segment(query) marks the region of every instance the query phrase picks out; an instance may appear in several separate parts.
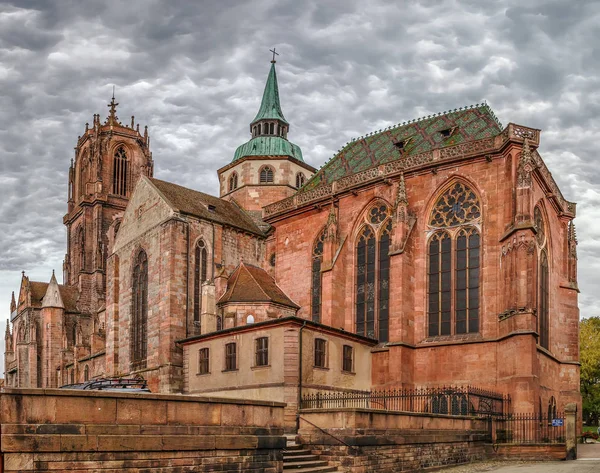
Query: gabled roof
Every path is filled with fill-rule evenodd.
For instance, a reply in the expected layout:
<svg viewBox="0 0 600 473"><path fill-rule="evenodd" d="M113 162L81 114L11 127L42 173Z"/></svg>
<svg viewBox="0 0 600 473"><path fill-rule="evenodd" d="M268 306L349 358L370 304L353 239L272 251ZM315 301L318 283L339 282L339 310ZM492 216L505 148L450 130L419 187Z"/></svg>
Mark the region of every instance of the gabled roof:
<svg viewBox="0 0 600 473"><path fill-rule="evenodd" d="M502 131L501 125L487 104L478 105L431 116L423 119L410 121L385 130L362 137L348 144L317 172L302 189L302 193L323 184L329 184L339 179L375 166L402 159L407 160L413 155L444 147L494 136Z"/></svg>
<svg viewBox="0 0 600 473"><path fill-rule="evenodd" d="M79 294L76 286L72 286L58 285L62 302L66 312L75 313L80 312L76 305ZM43 299L48 289L49 283L30 281L31 305L35 308L41 308Z"/></svg>
<svg viewBox="0 0 600 473"><path fill-rule="evenodd" d="M163 196L174 210L200 218L237 228L241 230L263 236L263 233L254 222L251 217L235 204L207 194L164 181L153 178L147 178Z"/></svg>
<svg viewBox="0 0 600 473"><path fill-rule="evenodd" d="M288 124L283 115L280 104L277 80L275 66L275 62L272 62L266 85L264 91L260 108L255 118L251 123L251 125L260 120L265 119L276 119L285 123Z"/></svg>
<svg viewBox="0 0 600 473"><path fill-rule="evenodd" d="M289 299L289 298L277 285L273 278L263 269L255 266L246 264L242 262L233 272L227 282L227 290L218 301L218 305L234 302L271 302L298 309L300 307Z"/></svg>

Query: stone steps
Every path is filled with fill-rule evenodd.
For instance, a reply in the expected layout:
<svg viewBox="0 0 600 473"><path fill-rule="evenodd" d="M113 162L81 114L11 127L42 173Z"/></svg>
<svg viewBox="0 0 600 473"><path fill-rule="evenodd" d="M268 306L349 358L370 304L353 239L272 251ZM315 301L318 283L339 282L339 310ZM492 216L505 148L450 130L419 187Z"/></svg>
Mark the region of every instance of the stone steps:
<svg viewBox="0 0 600 473"><path fill-rule="evenodd" d="M329 466L327 461L321 460L319 456L311 453L311 451L306 449L301 445L296 444L295 436L288 435L286 447L283 452L283 471L287 473L319 473L334 472L338 471L336 466Z"/></svg>

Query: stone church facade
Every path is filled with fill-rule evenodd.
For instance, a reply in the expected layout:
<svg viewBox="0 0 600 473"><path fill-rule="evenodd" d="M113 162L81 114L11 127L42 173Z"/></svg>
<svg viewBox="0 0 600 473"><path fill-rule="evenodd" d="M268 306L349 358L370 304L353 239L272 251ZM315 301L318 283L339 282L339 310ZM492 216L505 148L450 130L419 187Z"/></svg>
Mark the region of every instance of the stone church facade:
<svg viewBox="0 0 600 473"><path fill-rule="evenodd" d="M218 170L220 198L154 178L148 133L118 120L113 98L108 118L102 124L98 115L79 140L69 174L68 211L64 218L68 236L63 285L31 281L23 275L18 301L13 297L6 333L5 385L19 387L54 387L105 376L143 376L154 392L204 394L287 402L286 423L291 428L300 395L321 390L342 391L448 385L472 385L512 395L514 410L536 412L579 401L577 245L574 223L576 206L564 198L539 153L540 131L511 123L503 128L487 105L470 106L389 127L349 142L318 171L304 161L300 148L288 140L290 125L282 113L274 62L267 80L259 112L250 125L251 139L238 148L231 163Z"/></svg>

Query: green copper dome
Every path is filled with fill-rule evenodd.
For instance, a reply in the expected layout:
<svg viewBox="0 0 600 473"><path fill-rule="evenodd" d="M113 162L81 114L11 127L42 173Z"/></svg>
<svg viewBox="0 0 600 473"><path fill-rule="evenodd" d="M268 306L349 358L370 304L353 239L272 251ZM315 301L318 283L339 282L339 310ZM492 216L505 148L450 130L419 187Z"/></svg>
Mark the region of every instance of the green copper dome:
<svg viewBox="0 0 600 473"><path fill-rule="evenodd" d="M264 91L260 109L251 124L252 125L260 120L267 119L274 119L279 120L286 124L288 124L283 115L280 104L276 72L275 69L275 62L272 62L270 71Z"/></svg>
<svg viewBox="0 0 600 473"><path fill-rule="evenodd" d="M303 162L301 149L296 145L283 138L276 136L260 136L254 138L238 147L234 155L233 161L249 156L289 156Z"/></svg>

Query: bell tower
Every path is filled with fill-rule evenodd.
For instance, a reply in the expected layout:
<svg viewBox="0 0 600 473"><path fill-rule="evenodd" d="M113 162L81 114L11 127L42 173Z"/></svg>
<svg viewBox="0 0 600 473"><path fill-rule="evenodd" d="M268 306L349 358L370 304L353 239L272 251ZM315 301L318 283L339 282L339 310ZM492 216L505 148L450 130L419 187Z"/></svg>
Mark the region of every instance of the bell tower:
<svg viewBox="0 0 600 473"><path fill-rule="evenodd" d="M317 170L304 162L300 147L288 140L290 125L283 115L280 102L275 64L275 51L273 50L273 58L258 113L250 124L251 139L237 148L231 163L218 170L220 186L220 196L228 200L233 200L259 221L264 206L288 197L295 193Z"/></svg>
<svg viewBox="0 0 600 473"><path fill-rule="evenodd" d="M102 123L99 114L94 114L92 126L87 123L84 134L78 137L74 158L69 169L68 194L68 211L62 220L67 228L67 253L63 264L64 284L78 286L80 294L79 304L83 310L94 312L103 306L105 294L105 269L107 254L107 231L112 224L117 231L120 217L125 209L134 186L141 175L153 176L153 163L147 126L142 134L133 117L130 124L121 124L116 113L117 104L113 93L108 116Z"/></svg>

